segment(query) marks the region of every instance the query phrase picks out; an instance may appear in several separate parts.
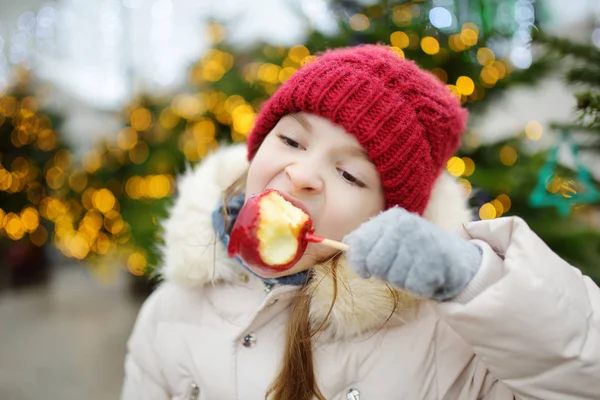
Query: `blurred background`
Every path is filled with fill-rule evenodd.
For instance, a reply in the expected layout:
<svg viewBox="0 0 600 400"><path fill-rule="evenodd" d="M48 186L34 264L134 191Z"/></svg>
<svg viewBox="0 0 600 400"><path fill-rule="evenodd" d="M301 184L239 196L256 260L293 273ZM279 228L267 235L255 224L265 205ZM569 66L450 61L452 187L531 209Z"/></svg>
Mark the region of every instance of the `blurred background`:
<svg viewBox="0 0 600 400"><path fill-rule="evenodd" d="M196 165L212 149L246 139L262 102L297 70L325 48L377 42L390 45L400 56L412 59L442 80L470 111L472 117L459 154L448 162L447 171L459 178L479 220L519 214L555 251L600 283L600 3L596 0L436 0L432 1L360 0L73 0L0 0L0 400L118 399L123 376L124 347L140 305L156 284L153 272L159 263L160 222L177 191L176 176L188 165Z"/></svg>

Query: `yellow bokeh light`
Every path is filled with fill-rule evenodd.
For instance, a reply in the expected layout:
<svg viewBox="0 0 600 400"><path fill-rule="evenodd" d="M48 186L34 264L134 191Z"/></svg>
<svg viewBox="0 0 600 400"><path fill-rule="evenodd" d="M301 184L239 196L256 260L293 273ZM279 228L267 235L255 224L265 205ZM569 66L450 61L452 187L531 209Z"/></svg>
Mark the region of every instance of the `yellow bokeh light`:
<svg viewBox="0 0 600 400"><path fill-rule="evenodd" d="M223 67L225 71L229 71L232 67L234 63L234 56L231 54L223 51L212 49L207 51L207 57L215 60L220 63Z"/></svg>
<svg viewBox="0 0 600 400"><path fill-rule="evenodd" d="M370 26L370 22L367 16L363 14L354 14L354 15L350 17L349 22L350 27L354 30L357 31L362 31L367 30Z"/></svg>
<svg viewBox="0 0 600 400"><path fill-rule="evenodd" d="M224 67L218 61L214 60L207 60L203 63L202 76L206 81L215 82L220 80L224 75L226 71Z"/></svg>
<svg viewBox="0 0 600 400"><path fill-rule="evenodd" d="M112 210L105 214L104 226L108 232L112 233L113 235L119 233L123 229L124 225L122 217L116 210Z"/></svg>
<svg viewBox="0 0 600 400"><path fill-rule="evenodd" d="M505 194L501 194L497 196L496 200L498 200L502 205L505 214L511 207L511 200L509 196Z"/></svg>
<svg viewBox="0 0 600 400"><path fill-rule="evenodd" d="M196 162L200 159L200 155L198 151L198 147L197 143L193 140L189 140L184 143L183 148L183 152L186 159L192 162Z"/></svg>
<svg viewBox="0 0 600 400"><path fill-rule="evenodd" d="M410 26L412 21L412 15L411 11L409 7L405 5L399 5L394 7L392 11L392 18L394 22L397 26L404 27Z"/></svg>
<svg viewBox="0 0 600 400"><path fill-rule="evenodd" d="M210 119L203 119L194 124L192 129L192 133L194 138L197 142L209 142L215 137L216 133L216 128L214 122Z"/></svg>
<svg viewBox="0 0 600 400"><path fill-rule="evenodd" d="M152 115L148 109L144 108L138 108L130 115L130 123L133 128L138 131L144 131L148 129L151 125L152 121Z"/></svg>
<svg viewBox="0 0 600 400"><path fill-rule="evenodd" d="M462 161L464 162L465 168L463 174L466 177L470 176L474 173L475 169L475 164L473 160L471 158L467 157L462 157Z"/></svg>
<svg viewBox="0 0 600 400"><path fill-rule="evenodd" d="M102 227L103 219L102 214L95 210L88 210L82 221L83 224L87 225L90 229L98 231Z"/></svg>
<svg viewBox="0 0 600 400"><path fill-rule="evenodd" d="M223 40L225 35L225 30L224 28L221 24L214 22L212 23L211 23L207 26L205 31L209 39L213 44L217 44Z"/></svg>
<svg viewBox="0 0 600 400"><path fill-rule="evenodd" d="M454 85L446 85L448 88L456 97L460 99L461 98L461 94L457 87Z"/></svg>
<svg viewBox="0 0 600 400"><path fill-rule="evenodd" d="M457 79L456 86L461 94L467 96L472 94L475 88L475 86L473 81L470 77L466 76L461 76Z"/></svg>
<svg viewBox="0 0 600 400"><path fill-rule="evenodd" d="M316 59L316 56L314 55L310 55L308 56L303 58L300 64L303 66L312 61Z"/></svg>
<svg viewBox="0 0 600 400"><path fill-rule="evenodd" d="M10 239L15 240L19 240L25 235L25 231L24 226L19 216L13 213L8 213L5 217L5 222L4 229Z"/></svg>
<svg viewBox="0 0 600 400"><path fill-rule="evenodd" d="M118 235L123 229L125 225L124 226L124 221L120 218L112 221L107 228L109 232L113 235Z"/></svg>
<svg viewBox="0 0 600 400"><path fill-rule="evenodd" d="M124 150L129 150L134 147L138 140L138 134L135 129L133 129L130 127L126 127L119 132L117 136L117 143L120 148Z"/></svg>
<svg viewBox="0 0 600 400"><path fill-rule="evenodd" d="M241 96L239 95L233 95L228 97L225 101L223 105L226 112L228 113L232 113L234 109L238 106L246 103L245 99Z"/></svg>
<svg viewBox="0 0 600 400"><path fill-rule="evenodd" d="M173 109L170 107L165 107L161 112L159 119L160 124L166 129L171 129L175 127L179 123L180 119L178 115L174 113Z"/></svg>
<svg viewBox="0 0 600 400"><path fill-rule="evenodd" d="M73 257L82 260L86 257L90 250L90 245L88 241L85 236L80 233L76 233L74 236L70 237L67 241L67 247Z"/></svg>
<svg viewBox="0 0 600 400"><path fill-rule="evenodd" d="M97 171L102 165L102 155L96 150L94 149L87 152L84 156L82 160L83 165L85 169L88 173L93 173Z"/></svg>
<svg viewBox="0 0 600 400"><path fill-rule="evenodd" d="M92 187L88 187L83 193L81 197L81 203L87 210L93 209L92 198L95 191L96 190Z"/></svg>
<svg viewBox="0 0 600 400"><path fill-rule="evenodd" d="M26 132L19 130L16 129L11 132L11 140L12 144L16 147L21 147L27 144L28 140L28 136Z"/></svg>
<svg viewBox="0 0 600 400"><path fill-rule="evenodd" d="M462 178L458 180L458 183L462 186L464 193L465 198L467 198L471 195L472 191L472 184L467 180L463 178Z"/></svg>
<svg viewBox="0 0 600 400"><path fill-rule="evenodd" d="M32 180L34 178L34 174L35 166L30 164L25 158L18 156L11 164L11 168L14 174L21 179L27 182Z"/></svg>
<svg viewBox="0 0 600 400"><path fill-rule="evenodd" d="M288 56L290 60L299 65L305 57L306 57L310 55L310 51L309 50L306 46L302 45L296 45L289 49Z"/></svg>
<svg viewBox="0 0 600 400"><path fill-rule="evenodd" d="M141 188L142 178L139 176L133 176L127 180L126 187L126 193L130 198L134 199L138 199L142 197L143 195Z"/></svg>
<svg viewBox="0 0 600 400"><path fill-rule="evenodd" d="M247 80L251 82L254 81L257 72L260 65L259 63L249 63L244 66L244 75ZM300 64L301 60L298 62L294 62L288 55L281 64L283 68L288 68L288 67L296 69Z"/></svg>
<svg viewBox="0 0 600 400"><path fill-rule="evenodd" d="M403 50L401 48L394 46L390 46L391 51L400 57L401 58L405 58L405 54Z"/></svg>
<svg viewBox="0 0 600 400"><path fill-rule="evenodd" d="M255 114L253 108L249 105L240 105L234 110L232 114L233 122L233 128L238 132L246 136L252 129L254 125L255 118Z"/></svg>
<svg viewBox="0 0 600 400"><path fill-rule="evenodd" d="M460 40L467 46L471 47L476 45L478 40L478 34L475 30L467 28L468 29L463 29L460 34Z"/></svg>
<svg viewBox="0 0 600 400"><path fill-rule="evenodd" d="M64 205L58 200L54 198L45 198L42 202L40 206L40 213L43 217L48 219L52 221L56 221L60 215L64 214Z"/></svg>
<svg viewBox="0 0 600 400"><path fill-rule="evenodd" d="M82 192L87 185L88 180L85 171L77 170L70 174L68 179L69 187L76 192Z"/></svg>
<svg viewBox="0 0 600 400"><path fill-rule="evenodd" d="M4 191L8 190L11 186L12 185L13 175L9 172L4 169L0 169L0 190L4 190Z"/></svg>
<svg viewBox="0 0 600 400"><path fill-rule="evenodd" d="M404 32L400 31L395 31L397 32L393 32L390 36L390 41L392 45L401 49L403 49L409 46L410 42L408 35Z"/></svg>
<svg viewBox="0 0 600 400"><path fill-rule="evenodd" d="M64 171L68 170L72 165L72 156L70 152L64 149L61 149L55 154L54 159L54 164L58 167Z"/></svg>
<svg viewBox="0 0 600 400"><path fill-rule="evenodd" d="M441 82L446 83L447 83L448 76L446 72L443 69L439 68L433 68L431 71Z"/></svg>
<svg viewBox="0 0 600 400"><path fill-rule="evenodd" d="M16 111L18 107L18 102L14 97L10 96L7 96L0 99L0 112L3 116L7 117L11 117Z"/></svg>
<svg viewBox="0 0 600 400"><path fill-rule="evenodd" d="M137 276L141 276L145 273L147 265L147 260L145 256L139 252L134 252L129 256L127 261L128 269L132 274Z"/></svg>
<svg viewBox="0 0 600 400"><path fill-rule="evenodd" d="M19 178L19 175L15 173L11 173L11 183L7 190L8 192L13 194L18 192L23 188L24 184L23 180Z"/></svg>
<svg viewBox="0 0 600 400"><path fill-rule="evenodd" d="M527 122L525 129L526 136L531 140L537 141L541 138L543 133L543 129L540 123L534 120Z"/></svg>
<svg viewBox="0 0 600 400"><path fill-rule="evenodd" d="M462 26L462 30L466 30L468 29L474 31L478 36L479 34L479 29L477 25L475 23L471 22L465 22Z"/></svg>
<svg viewBox="0 0 600 400"><path fill-rule="evenodd" d="M53 130L49 129L46 129L39 132L37 140L37 145L41 150L46 151L50 151L54 149L57 145L57 138Z"/></svg>
<svg viewBox="0 0 600 400"><path fill-rule="evenodd" d="M107 254L110 248L110 240L106 234L102 232L100 232L97 237L92 247L95 252L102 255Z"/></svg>
<svg viewBox="0 0 600 400"><path fill-rule="evenodd" d="M258 70L257 75L259 79L265 82L272 83L279 83L279 74L282 68L277 65L270 63L263 63Z"/></svg>
<svg viewBox="0 0 600 400"><path fill-rule="evenodd" d="M56 166L49 169L46 174L46 180L49 187L55 190L61 189L66 180L66 176L62 169Z"/></svg>
<svg viewBox="0 0 600 400"><path fill-rule="evenodd" d="M492 64L495 60L495 56L492 50L488 48L484 47L477 50L477 59L479 63L483 66L486 66Z"/></svg>
<svg viewBox="0 0 600 400"><path fill-rule="evenodd" d="M499 158L502 164L506 165L507 166L511 166L515 164L517 162L518 156L516 149L514 147L507 145L505 145L500 149L499 154Z"/></svg>
<svg viewBox="0 0 600 400"><path fill-rule="evenodd" d="M448 160L446 168L449 174L456 177L460 176L464 173L465 169L465 165L464 161L460 158L455 156L456 157L453 157Z"/></svg>
<svg viewBox="0 0 600 400"><path fill-rule="evenodd" d="M37 112L38 106L37 100L33 97L32 96L28 96L21 100L20 109L21 107L21 114L25 117L31 117Z"/></svg>
<svg viewBox="0 0 600 400"><path fill-rule="evenodd" d="M35 208L31 207L25 207L21 212L20 218L23 224L24 230L31 233L35 231L39 225L39 213Z"/></svg>
<svg viewBox="0 0 600 400"><path fill-rule="evenodd" d="M30 233L29 237L31 242L36 246L40 247L44 245L47 241L48 237L48 233L46 229L42 226L40 224L34 232Z"/></svg>
<svg viewBox="0 0 600 400"><path fill-rule="evenodd" d="M451 50L456 52L460 52L465 50L468 48L467 47L461 39L459 34L453 34L448 37L448 44Z"/></svg>
<svg viewBox="0 0 600 400"><path fill-rule="evenodd" d="M503 79L506 75L507 71L506 67L504 63L500 61L496 61L491 64L491 66L497 71L499 78L499 79Z"/></svg>
<svg viewBox="0 0 600 400"><path fill-rule="evenodd" d="M101 188L103 189L98 190L93 194L92 199L92 203L96 209L103 213L106 213L114 208L116 201L115 197L111 191L105 188Z"/></svg>
<svg viewBox="0 0 600 400"><path fill-rule="evenodd" d="M427 54L432 55L439 53L440 47L439 43L434 37L428 36L421 38L421 47L423 51Z"/></svg>
<svg viewBox="0 0 600 400"><path fill-rule="evenodd" d="M496 218L496 208L490 203L484 203L479 210L479 216L481 220L487 220Z"/></svg>
<svg viewBox="0 0 600 400"><path fill-rule="evenodd" d="M145 162L149 156L150 151L148 146L145 142L141 141L136 144L129 152L129 157L131 161L135 164L141 164Z"/></svg>
<svg viewBox="0 0 600 400"><path fill-rule="evenodd" d="M292 67L284 67L280 72L278 77L280 82L283 83L290 79L296 71L296 68Z"/></svg>
<svg viewBox="0 0 600 400"><path fill-rule="evenodd" d="M170 186L171 184L168 178L164 175L155 175L146 177L147 184L146 185L148 192L149 197L154 198L163 198L169 195L171 188Z"/></svg>
<svg viewBox="0 0 600 400"><path fill-rule="evenodd" d="M174 113L179 116L188 119L194 119L198 115L205 111L206 106L200 97L192 94L182 93L175 96L171 103L171 108Z"/></svg>
<svg viewBox="0 0 600 400"><path fill-rule="evenodd" d="M496 84L496 82L500 79L500 75L497 69L492 66L494 65L490 65L482 68L480 75L480 80L482 84L486 87L490 87Z"/></svg>
<svg viewBox="0 0 600 400"><path fill-rule="evenodd" d="M496 199L495 199L490 202L490 204L495 208L496 212L496 218L500 218L505 211L502 202Z"/></svg>

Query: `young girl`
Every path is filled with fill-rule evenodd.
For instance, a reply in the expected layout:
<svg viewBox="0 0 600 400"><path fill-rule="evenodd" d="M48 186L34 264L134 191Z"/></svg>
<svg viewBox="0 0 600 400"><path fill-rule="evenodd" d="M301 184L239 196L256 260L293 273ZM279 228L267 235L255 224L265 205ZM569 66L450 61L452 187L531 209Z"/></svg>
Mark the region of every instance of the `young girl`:
<svg viewBox="0 0 600 400"><path fill-rule="evenodd" d="M180 193L165 226L163 282L144 304L129 342L122 399L280 399L377 400L400 399L600 399L600 288L552 252L518 217L469 223L470 214L458 182L443 172L447 160L457 149L467 115L451 92L434 77L382 45L366 45L328 51L303 67L265 103L246 145L220 149L179 180ZM310 244L302 258L288 270L276 272L226 257L230 230L245 199L268 189L282 190L309 210L318 235L348 243L350 251L340 254L320 244Z"/></svg>

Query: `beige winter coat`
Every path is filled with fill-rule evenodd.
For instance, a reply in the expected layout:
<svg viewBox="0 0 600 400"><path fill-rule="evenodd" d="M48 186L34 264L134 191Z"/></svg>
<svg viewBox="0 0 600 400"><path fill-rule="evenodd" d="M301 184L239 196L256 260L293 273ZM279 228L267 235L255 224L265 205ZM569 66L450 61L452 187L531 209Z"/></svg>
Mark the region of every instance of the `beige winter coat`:
<svg viewBox="0 0 600 400"><path fill-rule="evenodd" d="M318 385L328 400L452 399L538 399L551 400L600 399L600 291L594 283L554 254L519 218L505 218L489 221L467 223L469 216L461 191L453 178L443 175L438 182L425 216L437 224L477 243L483 250L483 263L477 275L464 292L451 302L415 301L404 294L400 308L382 329L390 311L389 291L380 281L359 279L342 262L338 297L325 331L315 345L314 355ZM278 370L283 353L287 320L297 286L275 286L271 291L227 256L212 227L211 216L224 188L246 169L244 146L234 146L217 152L180 179L178 198L165 225L164 282L144 304L129 342L122 399L158 400L171 399L247 400L262 399ZM310 311L312 324L319 324L329 309L332 295L332 279L325 266L315 266Z"/></svg>

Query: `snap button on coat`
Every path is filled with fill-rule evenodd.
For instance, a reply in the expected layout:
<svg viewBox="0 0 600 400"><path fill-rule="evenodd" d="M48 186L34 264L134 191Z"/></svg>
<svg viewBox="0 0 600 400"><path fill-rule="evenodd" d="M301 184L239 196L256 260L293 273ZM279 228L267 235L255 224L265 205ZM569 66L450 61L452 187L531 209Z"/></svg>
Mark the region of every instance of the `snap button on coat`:
<svg viewBox="0 0 600 400"><path fill-rule="evenodd" d="M243 347L249 348L254 347L256 343L256 338L254 334L247 334L243 339L242 344L245 346Z"/></svg>

